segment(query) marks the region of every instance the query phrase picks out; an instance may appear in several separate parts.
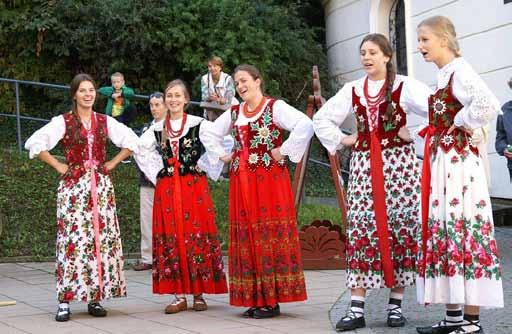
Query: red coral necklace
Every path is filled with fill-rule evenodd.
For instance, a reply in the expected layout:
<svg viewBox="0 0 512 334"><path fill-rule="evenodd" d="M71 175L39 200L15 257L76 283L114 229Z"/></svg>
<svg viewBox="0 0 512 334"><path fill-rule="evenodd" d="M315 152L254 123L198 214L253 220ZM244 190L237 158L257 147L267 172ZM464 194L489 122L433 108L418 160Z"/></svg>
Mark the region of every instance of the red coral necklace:
<svg viewBox="0 0 512 334"><path fill-rule="evenodd" d="M170 119L170 115L167 115L165 123L166 127L168 133L170 138L172 139L180 137L183 132L186 122L187 118L187 114L183 113L181 124L179 129L175 131L172 127L171 121Z"/></svg>
<svg viewBox="0 0 512 334"><path fill-rule="evenodd" d="M378 93L374 96L370 96L368 89L368 82L369 80L367 75L364 84L364 89L363 87L364 94L366 101L367 107L370 112L370 122L373 129L375 129L377 124L377 115L378 107L382 101L384 97L386 91L386 87L388 82L387 79L385 81Z"/></svg>
<svg viewBox="0 0 512 334"><path fill-rule="evenodd" d="M249 112L249 107L247 102L246 101L243 108L243 112L244 114L247 118L251 118L260 112L264 105L266 101L266 100L265 96L263 96L257 107L254 110L250 111Z"/></svg>

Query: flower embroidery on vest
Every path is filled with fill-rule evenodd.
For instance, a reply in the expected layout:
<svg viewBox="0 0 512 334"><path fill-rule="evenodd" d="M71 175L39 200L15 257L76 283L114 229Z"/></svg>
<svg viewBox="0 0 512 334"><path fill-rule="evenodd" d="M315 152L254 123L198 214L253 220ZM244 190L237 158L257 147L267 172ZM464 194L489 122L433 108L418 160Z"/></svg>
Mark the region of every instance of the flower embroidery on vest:
<svg viewBox="0 0 512 334"><path fill-rule="evenodd" d="M282 135L280 129L273 123L273 105L275 100L271 99L267 104L263 112L259 118L243 126L239 126L235 125L239 111L239 106L234 106L231 111L232 121L232 134L235 140L234 149L235 156L230 168L234 171L238 170L243 160L246 165L253 171L260 165L268 169L275 163L283 167L284 164L276 162L272 157L270 153L272 149L280 146L282 142Z"/></svg>
<svg viewBox="0 0 512 334"><path fill-rule="evenodd" d="M467 149L478 156L478 150L468 133L456 127L449 135L448 132L453 123L456 114L464 107L453 94L452 89L453 73L452 73L446 87L437 90L434 94L429 97L429 124L435 128L435 132L430 139L430 146L431 152L434 156L439 146L445 153L453 149L462 156Z"/></svg>
<svg viewBox="0 0 512 334"><path fill-rule="evenodd" d="M408 143L403 140L398 136L398 132L401 127L406 125L406 116L405 112L399 104L403 83L400 83L396 90L391 93L391 102L383 101L378 107L378 120L376 129L382 148L390 148L408 145ZM368 117L367 107L361 104L361 98L355 93L355 86L352 90L352 107L356 117L357 123L358 139L354 148L357 151L362 151L369 150L370 146L370 129ZM386 119L386 110L389 102L393 105L394 111L390 117Z"/></svg>
<svg viewBox="0 0 512 334"><path fill-rule="evenodd" d="M434 112L439 115L442 115L446 110L446 103L443 101L437 98L436 98L433 103Z"/></svg>

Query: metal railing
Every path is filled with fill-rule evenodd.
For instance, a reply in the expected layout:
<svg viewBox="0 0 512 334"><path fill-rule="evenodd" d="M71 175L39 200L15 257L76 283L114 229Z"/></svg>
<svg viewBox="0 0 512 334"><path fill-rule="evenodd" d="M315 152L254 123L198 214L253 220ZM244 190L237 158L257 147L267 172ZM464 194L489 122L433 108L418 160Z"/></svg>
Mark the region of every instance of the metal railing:
<svg viewBox="0 0 512 334"><path fill-rule="evenodd" d="M32 81L20 80L5 78L0 77L0 82L4 82L14 84L15 88L16 110L15 114L5 113L0 113L0 116L16 118L17 138L17 144L19 152L22 152L23 144L21 133L21 120L30 120L45 123L49 122L51 120L47 119L20 115L20 85L24 85L57 89L64 90L69 90L71 86L65 85L54 84ZM136 95L132 96L136 99L145 100L149 100L149 95L134 94ZM201 102L193 101L188 102L192 105L199 105Z"/></svg>
<svg viewBox="0 0 512 334"><path fill-rule="evenodd" d="M0 113L0 116L7 117L16 118L17 138L17 144L19 152L21 153L23 149L23 142L21 132L21 120L26 120L37 121L43 123L47 123L51 120L42 118L20 115L20 85L24 85L57 89L64 90L69 90L71 86L65 85L53 84L33 81L19 80L0 77L0 82L4 82L14 84L15 88L16 110L16 114ZM309 161L323 167L330 168L330 164L309 157ZM134 99L149 100L149 95L134 94ZM189 104L199 106L201 102L195 101L190 101ZM342 173L348 174L348 170L342 169Z"/></svg>

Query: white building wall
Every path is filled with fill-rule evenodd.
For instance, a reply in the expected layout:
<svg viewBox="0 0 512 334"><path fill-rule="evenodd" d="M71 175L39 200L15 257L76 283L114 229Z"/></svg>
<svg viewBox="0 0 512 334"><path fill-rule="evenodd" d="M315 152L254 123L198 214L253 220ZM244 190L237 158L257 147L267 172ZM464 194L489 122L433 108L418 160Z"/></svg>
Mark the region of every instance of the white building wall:
<svg viewBox="0 0 512 334"><path fill-rule="evenodd" d="M426 63L416 49L416 26L424 18L435 15L445 15L454 22L463 55L488 84L502 103L512 99L512 92L505 83L512 75L512 2L505 5L503 0L405 0L406 18L406 30L408 45L408 74L434 87L437 69L434 64ZM389 17L389 9L394 0L323 0L325 12L327 49L330 75L333 83L339 86L364 75L359 59L359 45L365 34L377 32L388 34L387 21ZM488 148L491 167L491 193L492 197L512 198L512 186L510 182L505 158L498 156L494 149L495 129L495 120L489 125L490 135ZM422 121L414 116L410 121L411 126L417 125ZM350 125L353 120L349 120L346 125Z"/></svg>

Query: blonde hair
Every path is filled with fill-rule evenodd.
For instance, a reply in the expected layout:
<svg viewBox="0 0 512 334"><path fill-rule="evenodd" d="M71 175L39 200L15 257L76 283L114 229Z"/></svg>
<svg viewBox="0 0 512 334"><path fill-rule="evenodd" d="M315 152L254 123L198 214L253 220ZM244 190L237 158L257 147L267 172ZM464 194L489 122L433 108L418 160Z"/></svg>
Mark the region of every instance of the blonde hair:
<svg viewBox="0 0 512 334"><path fill-rule="evenodd" d="M117 77L122 78L120 79L124 80L124 75L120 72L116 72L111 75L111 81L112 79L112 78Z"/></svg>
<svg viewBox="0 0 512 334"><path fill-rule="evenodd" d="M175 79L175 80L170 81L167 85L164 91L164 95L163 97L165 102L166 96L166 94L168 90L174 87L180 87L182 90L185 97L187 101L187 103L185 106L186 109L188 107L188 103L190 100L190 95L186 85L183 81L179 79ZM167 142L169 138L168 130L164 123L164 130L162 133L162 140L161 147L163 148L167 146ZM166 118L171 116L170 115L170 111L168 109L166 113Z"/></svg>
<svg viewBox="0 0 512 334"><path fill-rule="evenodd" d="M186 85L183 81L179 79L175 79L175 80L170 81L167 85L164 91L164 101L165 99L165 95L169 89L170 89L177 86L181 87L185 96L186 100L187 98L187 104L190 100L190 95L188 89Z"/></svg>
<svg viewBox="0 0 512 334"><path fill-rule="evenodd" d="M461 55L459 44L457 40L455 28L451 20L444 16L434 16L423 20L418 24L417 28L424 26L431 28L434 34L442 38L446 38L448 43L448 48L454 53L456 57L460 57Z"/></svg>

